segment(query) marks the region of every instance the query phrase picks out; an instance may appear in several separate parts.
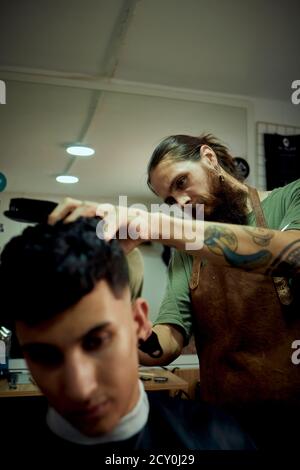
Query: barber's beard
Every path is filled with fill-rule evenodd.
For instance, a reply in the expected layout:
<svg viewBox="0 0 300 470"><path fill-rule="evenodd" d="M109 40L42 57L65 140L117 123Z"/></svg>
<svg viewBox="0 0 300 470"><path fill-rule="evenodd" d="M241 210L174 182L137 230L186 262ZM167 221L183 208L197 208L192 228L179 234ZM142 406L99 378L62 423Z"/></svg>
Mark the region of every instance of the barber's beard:
<svg viewBox="0 0 300 470"><path fill-rule="evenodd" d="M210 194L205 202L202 198L201 202L204 203L204 213L206 221L212 221L224 223L228 223L242 225L247 225L247 194L239 188L234 187L225 180L221 182L219 176L214 175L210 175Z"/></svg>

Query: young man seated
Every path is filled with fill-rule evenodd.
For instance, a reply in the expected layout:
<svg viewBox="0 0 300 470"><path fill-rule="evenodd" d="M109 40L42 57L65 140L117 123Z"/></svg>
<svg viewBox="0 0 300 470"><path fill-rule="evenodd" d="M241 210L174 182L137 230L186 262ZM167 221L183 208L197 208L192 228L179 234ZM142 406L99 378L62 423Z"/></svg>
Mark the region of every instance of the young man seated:
<svg viewBox="0 0 300 470"><path fill-rule="evenodd" d="M1 257L1 275L2 303L6 318L0 318L0 323L5 320L14 321L18 339L33 378L47 399L49 406L45 417L35 413L24 425L21 418L15 416L1 439L2 445L10 440L17 447L20 441L24 445L39 445L49 451L66 450L74 456L78 452L94 451L107 454L114 449L128 451L138 449L252 449L252 444L232 419L215 409L201 403L158 396L154 393L147 395L138 377L138 343L147 337L149 327L147 302L142 298L131 299L126 258L117 240L106 242L96 236L97 219L80 218L74 223L66 224L59 222L52 226L47 224L26 228L23 234L12 239L3 250Z"/></svg>

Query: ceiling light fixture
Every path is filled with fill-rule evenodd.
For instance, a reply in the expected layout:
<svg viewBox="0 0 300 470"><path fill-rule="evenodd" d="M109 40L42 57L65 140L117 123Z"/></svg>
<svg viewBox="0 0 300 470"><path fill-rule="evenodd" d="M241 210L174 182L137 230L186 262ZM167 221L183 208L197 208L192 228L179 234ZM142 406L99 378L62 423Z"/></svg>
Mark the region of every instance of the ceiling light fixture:
<svg viewBox="0 0 300 470"><path fill-rule="evenodd" d="M94 155L95 151L94 149L88 146L80 144L74 144L76 145L71 145L66 148L67 153L68 153L71 155L84 157L88 157Z"/></svg>
<svg viewBox="0 0 300 470"><path fill-rule="evenodd" d="M56 181L60 183L71 184L77 183L79 180L79 178L75 176L67 175L60 175L56 177Z"/></svg>

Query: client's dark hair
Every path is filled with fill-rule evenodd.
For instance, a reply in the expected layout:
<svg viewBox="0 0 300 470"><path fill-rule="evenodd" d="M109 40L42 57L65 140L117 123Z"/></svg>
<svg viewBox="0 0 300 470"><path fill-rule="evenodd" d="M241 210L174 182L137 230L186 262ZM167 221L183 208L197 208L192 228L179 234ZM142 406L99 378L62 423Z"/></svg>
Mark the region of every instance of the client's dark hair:
<svg viewBox="0 0 300 470"><path fill-rule="evenodd" d="M54 225L42 224L26 228L21 235L13 238L5 247L1 255L0 276L0 286L2 293L2 310L0 322L10 323L14 320L21 320L29 324L38 324L65 310L79 301L82 297L91 292L97 282L103 279L107 282L115 297L119 298L125 288L129 284L128 269L126 258L117 240L107 242L99 238L96 233L96 229L99 219L93 218L80 218L75 222L67 224L60 222Z"/></svg>

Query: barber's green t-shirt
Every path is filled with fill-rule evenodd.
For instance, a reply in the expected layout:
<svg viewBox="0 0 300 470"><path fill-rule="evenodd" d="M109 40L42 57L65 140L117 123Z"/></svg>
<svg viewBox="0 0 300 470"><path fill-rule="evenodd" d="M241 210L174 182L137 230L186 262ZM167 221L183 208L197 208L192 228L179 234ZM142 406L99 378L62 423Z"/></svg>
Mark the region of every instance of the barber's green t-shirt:
<svg viewBox="0 0 300 470"><path fill-rule="evenodd" d="M176 251L170 263L168 271L168 280L165 295L162 302L158 316L153 324L173 324L182 328L185 338L185 342L187 345L192 329L192 312L191 299L189 287L189 281L192 270L193 258L185 252ZM284 187L274 189L261 203L268 227L272 229L281 231L295 229L300 230L300 178ZM255 216L252 211L248 216L248 225L256 226Z"/></svg>

